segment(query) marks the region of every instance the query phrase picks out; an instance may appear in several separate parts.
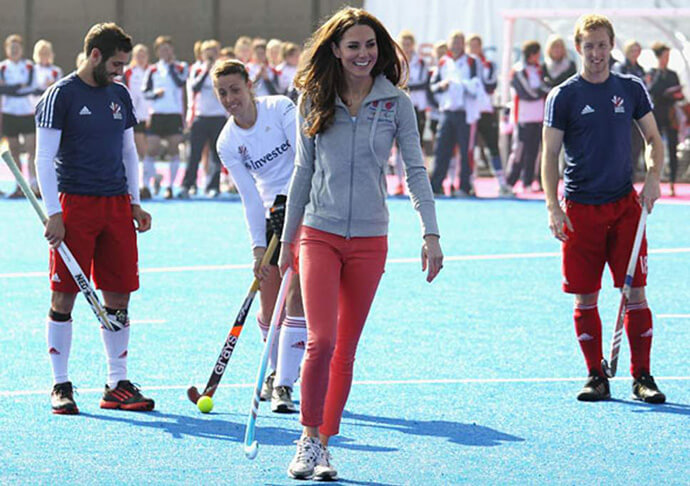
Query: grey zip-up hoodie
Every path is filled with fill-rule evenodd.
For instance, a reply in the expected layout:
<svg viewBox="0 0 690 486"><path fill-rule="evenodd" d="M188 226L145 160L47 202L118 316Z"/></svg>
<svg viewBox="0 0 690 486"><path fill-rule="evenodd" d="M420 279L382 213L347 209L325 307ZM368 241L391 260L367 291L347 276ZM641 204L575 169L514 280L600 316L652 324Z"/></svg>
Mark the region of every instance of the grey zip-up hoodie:
<svg viewBox="0 0 690 486"><path fill-rule="evenodd" d="M336 95L335 122L322 133L310 138L303 131L304 118L298 113L295 166L288 192L287 209L282 241L292 242L301 222L307 226L348 238L387 235L389 215L386 203L386 168L393 141L397 141L405 166L406 180L414 207L421 217L423 234L439 235L433 195L423 160L414 108L409 96L382 75L376 78L370 92L363 102L354 120L343 101Z"/></svg>

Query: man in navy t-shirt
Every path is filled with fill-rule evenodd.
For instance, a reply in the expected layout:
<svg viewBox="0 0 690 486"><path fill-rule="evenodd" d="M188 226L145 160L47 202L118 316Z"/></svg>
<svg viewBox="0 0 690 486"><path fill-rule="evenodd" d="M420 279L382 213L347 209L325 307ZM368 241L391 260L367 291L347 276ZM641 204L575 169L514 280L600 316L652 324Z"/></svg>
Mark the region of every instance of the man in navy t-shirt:
<svg viewBox="0 0 690 486"><path fill-rule="evenodd" d="M67 369L72 333L71 313L78 289L56 249L64 241L71 250L83 271L91 273L97 288L101 289L108 317L117 331L100 329L107 356L108 376L104 394L100 402L100 408L148 411L154 408L154 401L144 397L128 379L126 365L129 334L128 302L130 293L139 288L136 231L144 232L151 228L151 216L139 206L138 160L132 127L137 123L128 89L114 80L122 74L132 48L131 38L114 23L95 24L85 37L84 52L86 59L77 70L49 88L44 94L36 108L37 146L37 166L40 185L49 218L44 234L52 247L50 257L51 305L47 325L47 338L54 378L51 403L54 414L78 414Z"/></svg>
<svg viewBox="0 0 690 486"><path fill-rule="evenodd" d="M542 174L551 231L563 244L564 292L575 294L574 318L576 333L589 371L589 379L578 395L579 400L596 401L610 398L609 383L602 369L602 332L597 303L604 266L608 263L616 286L622 288L643 203L649 212L660 195L660 176L663 159L662 143L652 111L652 104L644 84L635 76L611 73L609 69L610 54L614 43L613 27L607 18L599 15L585 15L575 25L575 46L582 59L582 72L561 84L548 95L545 109ZM645 298L647 266L647 244L643 238L624 318L631 351L634 398L651 403L663 403L665 399L650 374L650 353L652 337L652 317ZM647 157L647 173L642 192L638 195L632 186L631 129L635 121L650 148ZM565 199L562 208L558 200L558 158L562 145L565 149L566 168L564 173Z"/></svg>

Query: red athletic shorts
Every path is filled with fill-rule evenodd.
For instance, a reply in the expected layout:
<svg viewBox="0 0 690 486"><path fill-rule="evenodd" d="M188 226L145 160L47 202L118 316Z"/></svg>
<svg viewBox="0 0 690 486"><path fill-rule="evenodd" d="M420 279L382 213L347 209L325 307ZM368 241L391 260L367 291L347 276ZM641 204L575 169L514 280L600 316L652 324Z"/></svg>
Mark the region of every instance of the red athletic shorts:
<svg viewBox="0 0 690 486"><path fill-rule="evenodd" d="M614 282L614 286L619 288L623 286L641 210L638 194L633 190L626 196L616 201L601 205L582 204L566 200L566 213L574 228L574 233L565 228L568 239L563 245L563 273L564 277L563 288L565 292L576 294L588 294L596 292L601 288L601 278L605 264L608 263ZM647 264L647 243L644 235L633 280L632 287L642 287L646 286Z"/></svg>
<svg viewBox="0 0 690 486"><path fill-rule="evenodd" d="M97 288L110 292L127 293L137 290L139 286L138 269L138 251L129 195L113 196L90 196L67 194L61 194L60 199L66 233L64 241L78 262L85 275L91 275ZM51 290L68 293L75 293L79 290L57 251L50 249L50 268Z"/></svg>

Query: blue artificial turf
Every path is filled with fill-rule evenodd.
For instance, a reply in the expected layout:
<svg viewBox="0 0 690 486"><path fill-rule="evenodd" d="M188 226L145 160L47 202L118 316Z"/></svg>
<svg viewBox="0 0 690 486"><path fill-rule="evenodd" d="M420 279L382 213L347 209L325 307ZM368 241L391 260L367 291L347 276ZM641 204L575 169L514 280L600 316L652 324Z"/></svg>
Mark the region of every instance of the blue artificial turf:
<svg viewBox="0 0 690 486"><path fill-rule="evenodd" d="M656 320L652 369L670 403L659 407L631 401L627 343L623 347L619 376L612 384L613 401L595 404L578 403L573 397L584 381L585 369L573 331L571 297L561 294L559 245L549 234L543 202L439 199L437 207L447 261L438 280L428 286L417 262L421 243L418 219L407 200L389 199L391 219L389 262L361 341L355 368L355 380L339 436L334 438L332 450L343 484L630 484L641 483L686 484L690 456L690 359L690 317L664 317L690 314L688 300L689 206L659 204L647 223L650 249L682 249L672 253L650 253L648 299ZM154 216L154 230L140 237L141 290L133 295L130 308L133 321L129 363L130 377L158 402L153 414L99 410L98 402L105 375L105 362L96 322L81 297L76 307L70 378L81 391L76 397L82 415L72 417L53 416L49 410L50 366L46 350L44 321L48 309L47 252L36 215L26 201L0 200L0 293L3 297L0 328L0 484L299 484L285 477L299 431L298 416L272 415L264 403L258 423L259 456L248 462L242 451L244 428L262 345L251 313L209 415L203 415L186 399L186 386L204 384L251 280L249 244L239 201L154 201L146 206ZM600 302L606 353L619 298L605 273ZM206 268L213 265L238 265L242 268Z"/></svg>

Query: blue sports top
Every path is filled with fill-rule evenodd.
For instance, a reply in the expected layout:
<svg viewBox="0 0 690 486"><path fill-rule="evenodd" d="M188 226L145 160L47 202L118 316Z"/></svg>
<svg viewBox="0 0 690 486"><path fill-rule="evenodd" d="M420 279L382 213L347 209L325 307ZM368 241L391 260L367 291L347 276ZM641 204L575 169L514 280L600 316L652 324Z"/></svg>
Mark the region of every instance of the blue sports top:
<svg viewBox="0 0 690 486"><path fill-rule="evenodd" d="M550 92L546 102L544 125L564 131L565 163L564 179L566 199L585 204L602 204L618 200L632 191L631 131L633 120L638 120L652 110L652 101L642 81L635 76L611 72L607 80L599 85L588 82L578 74L567 80Z"/></svg>
<svg viewBox="0 0 690 486"><path fill-rule="evenodd" d="M123 132L137 123L130 95L126 87L116 82L104 87L93 87L85 83L74 72L50 87L42 96L36 108L36 128L50 128L62 131L59 149L55 160L59 193L104 196L128 194L125 168L123 162Z"/></svg>

